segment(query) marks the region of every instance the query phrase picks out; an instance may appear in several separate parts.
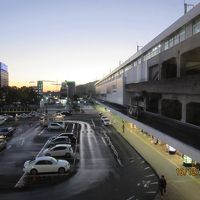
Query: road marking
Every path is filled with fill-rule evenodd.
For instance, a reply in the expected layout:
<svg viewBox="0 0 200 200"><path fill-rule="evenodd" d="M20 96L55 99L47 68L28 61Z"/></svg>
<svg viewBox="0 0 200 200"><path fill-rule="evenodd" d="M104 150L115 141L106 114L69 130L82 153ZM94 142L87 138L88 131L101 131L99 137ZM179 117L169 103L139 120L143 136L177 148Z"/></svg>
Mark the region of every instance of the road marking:
<svg viewBox="0 0 200 200"><path fill-rule="evenodd" d="M146 177L150 177L155 176L155 174L151 174L151 175L144 176Z"/></svg>
<svg viewBox="0 0 200 200"><path fill-rule="evenodd" d="M145 167L147 168L143 168L146 170L150 168L151 167Z"/></svg>
<svg viewBox="0 0 200 200"><path fill-rule="evenodd" d="M153 182L149 184L155 185L153 184L158 184L158 182Z"/></svg>
<svg viewBox="0 0 200 200"><path fill-rule="evenodd" d="M119 158L117 160L120 166L123 167L124 167L124 166Z"/></svg>
<svg viewBox="0 0 200 200"><path fill-rule="evenodd" d="M19 180L14 187L17 188L23 187L24 185L24 177L28 174L25 172Z"/></svg>
<svg viewBox="0 0 200 200"><path fill-rule="evenodd" d="M47 128L45 128L37 135L41 135L45 132L43 131Z"/></svg>
<svg viewBox="0 0 200 200"><path fill-rule="evenodd" d="M125 200L130 200L134 198L136 196L134 195L132 196Z"/></svg>
<svg viewBox="0 0 200 200"><path fill-rule="evenodd" d="M12 146L12 145L10 145L6 147L8 148L6 149L10 149Z"/></svg>
<svg viewBox="0 0 200 200"><path fill-rule="evenodd" d="M21 142L21 145L22 147L25 140L24 137Z"/></svg>
<svg viewBox="0 0 200 200"><path fill-rule="evenodd" d="M149 191L145 193L154 194L157 192L155 191Z"/></svg>
<svg viewBox="0 0 200 200"><path fill-rule="evenodd" d="M91 120L94 128L95 130L95 124L93 120Z"/></svg>
<svg viewBox="0 0 200 200"><path fill-rule="evenodd" d="M141 161L141 163L145 163L145 161Z"/></svg>
<svg viewBox="0 0 200 200"><path fill-rule="evenodd" d="M107 145L106 140L105 142L104 138L101 137L102 140L105 145Z"/></svg>

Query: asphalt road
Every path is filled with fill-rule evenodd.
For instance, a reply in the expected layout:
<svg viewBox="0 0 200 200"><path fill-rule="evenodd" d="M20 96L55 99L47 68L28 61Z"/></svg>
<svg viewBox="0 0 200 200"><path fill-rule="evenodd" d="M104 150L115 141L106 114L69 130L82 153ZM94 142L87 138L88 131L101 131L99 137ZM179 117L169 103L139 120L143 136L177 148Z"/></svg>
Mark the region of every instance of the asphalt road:
<svg viewBox="0 0 200 200"><path fill-rule="evenodd" d="M80 155L76 173L64 181L54 185L49 185L46 187L41 187L30 190L14 190L12 189L0 191L0 199L3 200L32 200L49 198L47 199L66 200L91 200L95 199L100 200L104 199L107 200L123 200L139 199L148 200L153 199L156 194L158 187L158 178L152 169L124 139L119 135L113 127L103 127L101 121L97 114L91 107L87 107L86 112L82 114L78 113L67 118L71 120L80 120L86 122L84 130L80 132L80 143L79 147ZM25 124L20 126L18 131L9 143L8 147L5 151L0 153L0 176L5 176L4 179L10 177L15 177L15 181L23 175L22 169L24 161L33 156L37 155L47 139L54 133L43 130L36 124L33 124L32 127L26 127L29 125ZM109 137L110 145L108 145L108 139ZM116 158L116 151L118 156Z"/></svg>

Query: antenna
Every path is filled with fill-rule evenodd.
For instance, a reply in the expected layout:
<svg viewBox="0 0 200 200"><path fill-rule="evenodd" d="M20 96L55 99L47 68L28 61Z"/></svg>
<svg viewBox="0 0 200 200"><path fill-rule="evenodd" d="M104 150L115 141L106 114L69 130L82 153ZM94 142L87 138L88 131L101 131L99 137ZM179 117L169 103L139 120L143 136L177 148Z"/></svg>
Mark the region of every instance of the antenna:
<svg viewBox="0 0 200 200"><path fill-rule="evenodd" d="M184 13L185 15L188 11L189 6L190 7L194 7L194 4L189 4L185 2L187 1L184 0Z"/></svg>

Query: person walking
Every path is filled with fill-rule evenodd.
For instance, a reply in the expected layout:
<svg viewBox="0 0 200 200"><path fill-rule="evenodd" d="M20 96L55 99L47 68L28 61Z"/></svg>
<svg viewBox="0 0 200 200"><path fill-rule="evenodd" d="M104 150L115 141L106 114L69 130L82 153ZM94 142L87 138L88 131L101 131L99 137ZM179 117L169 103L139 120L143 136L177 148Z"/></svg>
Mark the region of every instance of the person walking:
<svg viewBox="0 0 200 200"><path fill-rule="evenodd" d="M164 175L162 175L159 181L159 184L161 196L162 198L165 192L166 194L166 189L167 183L165 178Z"/></svg>

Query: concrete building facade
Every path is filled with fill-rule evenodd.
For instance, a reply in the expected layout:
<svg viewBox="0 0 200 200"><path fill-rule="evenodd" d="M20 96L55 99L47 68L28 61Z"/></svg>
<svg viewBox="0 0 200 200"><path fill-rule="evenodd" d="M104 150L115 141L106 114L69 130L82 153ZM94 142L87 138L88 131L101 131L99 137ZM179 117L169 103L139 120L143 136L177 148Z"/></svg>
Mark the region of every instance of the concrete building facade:
<svg viewBox="0 0 200 200"><path fill-rule="evenodd" d="M125 106L137 106L145 112L150 112L183 122L195 125L200 127L200 42L200 4L197 4L194 8L184 15L145 46L105 77L96 83L96 94L99 99Z"/></svg>

